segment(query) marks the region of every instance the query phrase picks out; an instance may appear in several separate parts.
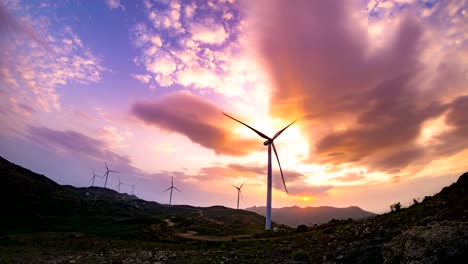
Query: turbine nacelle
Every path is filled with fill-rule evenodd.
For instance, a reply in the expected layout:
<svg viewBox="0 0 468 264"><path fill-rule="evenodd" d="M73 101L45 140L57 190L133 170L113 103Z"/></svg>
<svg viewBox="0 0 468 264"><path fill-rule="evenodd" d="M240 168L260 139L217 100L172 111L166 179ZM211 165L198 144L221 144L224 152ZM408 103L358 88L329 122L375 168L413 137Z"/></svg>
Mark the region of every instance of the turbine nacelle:
<svg viewBox="0 0 468 264"><path fill-rule="evenodd" d="M283 183L286 193L288 192L285 181L280 162L275 145L273 141L285 130L290 126L296 122L297 120L294 121L279 131L271 138L261 132L241 121L225 113L222 113L227 117L247 127L253 131L258 135L264 139L266 139L262 145L268 146L268 156L267 189L267 197L266 216L266 220L265 229L270 231L271 225L271 204L272 182L272 178L271 157L271 150L272 148L276 158L280 171ZM239 203L240 187L233 186L238 189L238 205Z"/></svg>

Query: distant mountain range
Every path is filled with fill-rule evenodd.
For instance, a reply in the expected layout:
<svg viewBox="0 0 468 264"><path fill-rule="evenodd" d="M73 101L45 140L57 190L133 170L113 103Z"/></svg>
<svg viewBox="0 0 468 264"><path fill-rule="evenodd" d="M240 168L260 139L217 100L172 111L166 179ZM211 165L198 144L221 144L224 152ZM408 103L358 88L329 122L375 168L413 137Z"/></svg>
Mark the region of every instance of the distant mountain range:
<svg viewBox="0 0 468 264"><path fill-rule="evenodd" d="M333 219L346 219L351 218L355 220L372 216L376 214L364 210L356 206L352 206L345 208L339 208L327 206L301 208L297 206L291 206L293 207L273 208L272 211L272 220L277 223L286 225L292 227L296 227L302 224L310 226L311 225L325 223ZM266 209L263 205L259 207L251 207L244 209L265 216Z"/></svg>

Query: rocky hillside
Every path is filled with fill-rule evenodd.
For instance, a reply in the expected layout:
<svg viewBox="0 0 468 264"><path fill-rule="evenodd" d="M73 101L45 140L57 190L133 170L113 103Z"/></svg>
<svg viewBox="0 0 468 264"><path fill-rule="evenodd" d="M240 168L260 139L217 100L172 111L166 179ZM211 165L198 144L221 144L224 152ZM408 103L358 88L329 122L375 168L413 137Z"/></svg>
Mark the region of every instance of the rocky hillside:
<svg viewBox="0 0 468 264"><path fill-rule="evenodd" d="M334 219L324 224L305 227L301 226L295 229L279 226L279 232L268 232L263 230L264 218L252 212L216 206L205 208L186 206L171 207L141 200L133 196L123 195L111 190L100 188L76 188L69 186L61 186L43 176L0 159L0 205L5 213L0 219L0 263L297 263L465 263L468 258L468 173L463 174L456 183L442 189L440 193L415 203L408 208L401 208L389 213L358 220L349 219L341 220Z"/></svg>
<svg viewBox="0 0 468 264"><path fill-rule="evenodd" d="M310 229L312 235L314 231L325 234L324 242L329 244L325 245L321 243L317 247L331 245L322 259L332 262L336 261L344 263L465 263L468 256L468 172L459 177L457 182L445 188L435 196L427 197L421 202L417 202L409 207L361 221L356 222L344 221L332 221L326 224Z"/></svg>
<svg viewBox="0 0 468 264"><path fill-rule="evenodd" d="M300 208L302 207L292 206L294 207L272 208L272 219L277 223L286 225L292 227L296 227L299 225L312 225L325 223L333 219L346 219L351 218L356 220L376 215L355 206L351 206L346 208L339 208L327 206ZM259 207L254 207L246 208L245 210L251 211L261 215L265 216L266 208L263 206Z"/></svg>

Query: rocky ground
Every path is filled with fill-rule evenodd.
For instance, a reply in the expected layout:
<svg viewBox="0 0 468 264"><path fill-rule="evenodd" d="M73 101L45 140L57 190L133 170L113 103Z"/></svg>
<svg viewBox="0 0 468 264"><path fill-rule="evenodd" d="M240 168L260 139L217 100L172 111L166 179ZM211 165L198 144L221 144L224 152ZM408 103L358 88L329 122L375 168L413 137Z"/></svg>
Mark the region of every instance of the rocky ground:
<svg viewBox="0 0 468 264"><path fill-rule="evenodd" d="M432 197L425 197L423 201L416 201L408 208L394 208L392 212L360 220L333 220L318 226L299 226L296 230L281 225L278 232L267 232L262 230L263 218L254 213L217 206L206 208L196 208L187 206L169 207L132 198L124 199L117 193L100 188L64 188L40 175L10 164L0 162L0 170L6 173L7 177L0 177L0 187L9 195L0 200L2 208L7 213L0 217L0 263L183 263L465 263L468 258L468 172L461 176L458 181ZM68 208L80 208L75 211Z"/></svg>

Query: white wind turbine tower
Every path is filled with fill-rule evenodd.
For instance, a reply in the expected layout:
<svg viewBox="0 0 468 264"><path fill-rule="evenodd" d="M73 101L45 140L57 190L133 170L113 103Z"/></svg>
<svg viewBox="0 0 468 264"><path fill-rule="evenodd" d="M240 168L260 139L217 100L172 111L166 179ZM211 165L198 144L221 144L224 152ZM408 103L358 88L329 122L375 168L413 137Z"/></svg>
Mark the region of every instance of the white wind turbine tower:
<svg viewBox="0 0 468 264"><path fill-rule="evenodd" d="M123 183L120 179L119 175L118 177L118 184L115 186L119 189L116 191L120 192L120 187Z"/></svg>
<svg viewBox="0 0 468 264"><path fill-rule="evenodd" d="M272 147L279 165L283 183L286 193L288 193L281 167L277 152L274 144L274 140L286 129L297 121L297 119L279 131L271 138L250 126L230 116L225 113L222 113L226 116L240 123L249 128L266 140L263 144L268 147L268 154L267 187L267 198L266 213L266 217L265 230L271 230L271 211L272 189L272 176L271 153L271 149Z"/></svg>
<svg viewBox="0 0 468 264"><path fill-rule="evenodd" d="M106 162L105 163L106 170L105 177L106 177L105 180L105 184L104 188L106 188L108 177L108 176L110 172L117 173L118 173L117 171L109 170L109 169Z"/></svg>
<svg viewBox="0 0 468 264"><path fill-rule="evenodd" d="M93 175L91 179L89 180L92 181L91 186L92 188L94 186L94 182L96 177L101 178L103 177L100 176L95 174L93 167L92 169Z"/></svg>
<svg viewBox="0 0 468 264"><path fill-rule="evenodd" d="M163 192L168 192L166 191L170 190L170 196L169 205L171 205L172 197L173 189L177 190L177 191L181 192L180 190L176 188L173 184L173 176L171 176L171 186Z"/></svg>
<svg viewBox="0 0 468 264"><path fill-rule="evenodd" d="M238 190L237 205L237 209L239 209L239 199L241 195L241 189L243 186L245 182L243 183L238 187L234 185L231 185Z"/></svg>
<svg viewBox="0 0 468 264"><path fill-rule="evenodd" d="M134 188L136 184L132 184L134 185L129 185L132 189L131 195L135 194L134 193Z"/></svg>

